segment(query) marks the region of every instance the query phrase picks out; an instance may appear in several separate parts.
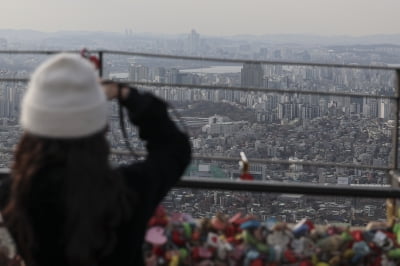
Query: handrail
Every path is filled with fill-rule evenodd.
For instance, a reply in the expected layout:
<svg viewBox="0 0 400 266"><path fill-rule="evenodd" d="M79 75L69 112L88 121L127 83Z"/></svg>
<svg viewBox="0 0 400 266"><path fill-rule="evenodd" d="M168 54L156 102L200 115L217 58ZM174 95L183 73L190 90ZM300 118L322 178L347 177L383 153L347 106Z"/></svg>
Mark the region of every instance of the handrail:
<svg viewBox="0 0 400 266"><path fill-rule="evenodd" d="M254 64L282 65L297 66L324 67L341 68L354 68L358 69L381 70L395 70L400 69L399 67L382 66L374 65L348 64L326 63L309 62L293 61L281 61L261 60L239 59L220 58L214 57L185 56L180 55L160 54L153 53L131 52L127 51L100 49L102 50L92 50L89 52L108 54L123 55L143 57L148 57L168 59L195 60L199 61L214 62L232 63L241 64L245 63ZM61 52L66 52L77 53L80 51L72 50L68 51L48 50L0 50L0 54L40 54L49 55Z"/></svg>
<svg viewBox="0 0 400 266"><path fill-rule="evenodd" d="M377 186L373 187L365 186L353 186L335 185L329 184L325 185L290 183L271 182L259 181L241 181L223 179L203 178L184 178L175 186L183 188L206 189L237 191L266 192L271 193L303 194L325 196L336 196L359 197L366 198L364 197L379 198L400 198L400 189L386 186Z"/></svg>
<svg viewBox="0 0 400 266"><path fill-rule="evenodd" d="M400 198L400 189L387 186L376 186L372 187L360 185L359 186L325 185L290 183L255 181L248 181L224 179L205 178L195 177L183 177L175 186L175 188L206 189L230 191L255 192L266 193L304 194L311 195L337 196L363 198L367 197L374 198ZM9 169L0 169L0 182L9 176Z"/></svg>
<svg viewBox="0 0 400 266"><path fill-rule="evenodd" d="M232 90L249 91L267 93L276 93L283 94L288 93L295 94L318 95L329 95L345 97L361 97L381 99L397 99L397 96L376 95L356 93L346 92L336 92L314 91L308 90L286 89L267 88L247 87L232 87L217 85L203 85L191 84L169 83L145 82L131 81L133 80L128 80L123 82L135 85L161 87L179 87L199 89L214 90L218 89L225 90Z"/></svg>
<svg viewBox="0 0 400 266"><path fill-rule="evenodd" d="M50 55L59 53L63 52L68 53L78 53L81 51L77 50L0 50L0 54L29 54L46 55Z"/></svg>
<svg viewBox="0 0 400 266"><path fill-rule="evenodd" d="M133 85L141 86L164 87L170 87L189 88L194 89L217 90L226 90L247 91L267 93L277 93L282 94L289 93L294 94L317 95L329 95L343 97L360 97L380 99L388 99L397 100L399 97L392 95L376 95L359 93L345 92L337 92L315 91L308 90L286 89L267 88L247 87L239 87L237 86L233 87L218 85L208 85L192 84L172 83L150 82L142 82L130 80L124 80L124 82ZM29 78L0 78L0 82L29 82Z"/></svg>

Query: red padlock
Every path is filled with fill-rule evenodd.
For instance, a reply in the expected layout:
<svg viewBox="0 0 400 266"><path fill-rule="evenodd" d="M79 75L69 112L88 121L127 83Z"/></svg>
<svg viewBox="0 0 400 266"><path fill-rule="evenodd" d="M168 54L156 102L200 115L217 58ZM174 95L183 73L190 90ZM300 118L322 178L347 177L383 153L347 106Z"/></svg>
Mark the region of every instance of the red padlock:
<svg viewBox="0 0 400 266"><path fill-rule="evenodd" d="M305 261L301 261L299 264L299 266L313 266L313 263L309 260L303 260Z"/></svg>
<svg viewBox="0 0 400 266"><path fill-rule="evenodd" d="M355 230L350 233L353 238L355 242L363 241L364 240L363 233L361 230Z"/></svg>
<svg viewBox="0 0 400 266"><path fill-rule="evenodd" d="M294 263L297 262L297 259L293 251L289 249L287 249L284 253L284 257L286 261L290 263Z"/></svg>
<svg viewBox="0 0 400 266"><path fill-rule="evenodd" d="M195 246L196 247L193 247L191 252L191 256L193 260L198 261L200 259L199 252L199 247Z"/></svg>
<svg viewBox="0 0 400 266"><path fill-rule="evenodd" d="M156 255L158 257L163 257L165 253L165 251L163 247L161 246L153 246L152 251L152 253Z"/></svg>
<svg viewBox="0 0 400 266"><path fill-rule="evenodd" d="M197 242L195 241L199 241L201 237L201 232L198 230L194 230L191 237L191 240Z"/></svg>
<svg viewBox="0 0 400 266"><path fill-rule="evenodd" d="M183 237L182 233L175 229L175 230L172 231L172 241L175 245L179 246L183 246L185 243L185 239Z"/></svg>
<svg viewBox="0 0 400 266"><path fill-rule="evenodd" d="M149 228L150 227L157 226L165 227L168 223L168 220L165 209L162 205L159 205L156 209L153 215L150 219L148 223Z"/></svg>
<svg viewBox="0 0 400 266"><path fill-rule="evenodd" d="M256 259L252 261L250 265L253 266L263 266L264 264L263 265L263 260L261 259Z"/></svg>
<svg viewBox="0 0 400 266"><path fill-rule="evenodd" d="M315 225L314 224L311 220L307 219L305 223L307 225L309 229L310 232L312 230L315 229Z"/></svg>

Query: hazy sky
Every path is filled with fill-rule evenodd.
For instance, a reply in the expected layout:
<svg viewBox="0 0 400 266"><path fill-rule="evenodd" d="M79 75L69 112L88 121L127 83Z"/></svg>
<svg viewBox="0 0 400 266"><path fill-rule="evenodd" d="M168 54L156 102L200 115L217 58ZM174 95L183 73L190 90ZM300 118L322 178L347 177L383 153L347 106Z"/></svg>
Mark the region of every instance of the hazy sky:
<svg viewBox="0 0 400 266"><path fill-rule="evenodd" d="M173 33L187 33L194 27L200 34L211 35L260 34L291 34L347 35L394 34L400 33L400 0L78 0L1 0L0 11L0 29L31 29L43 31L73 30L108 31L122 32L127 28L132 28L134 32Z"/></svg>

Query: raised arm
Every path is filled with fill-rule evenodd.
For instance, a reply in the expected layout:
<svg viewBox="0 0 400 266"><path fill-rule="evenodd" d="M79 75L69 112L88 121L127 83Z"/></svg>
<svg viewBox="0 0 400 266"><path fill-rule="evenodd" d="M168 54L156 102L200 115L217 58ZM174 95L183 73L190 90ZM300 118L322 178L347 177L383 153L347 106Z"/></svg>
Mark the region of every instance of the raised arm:
<svg viewBox="0 0 400 266"><path fill-rule="evenodd" d="M138 193L140 198L149 209L154 209L171 188L180 179L191 159L191 151L187 135L181 132L169 117L167 111L167 105L164 101L149 93L140 93L134 88L123 87L121 95L122 99L121 103L127 109L130 120L134 125L138 126L140 138L145 141L148 153L147 158L143 161L119 168L121 172L126 178L126 184Z"/></svg>

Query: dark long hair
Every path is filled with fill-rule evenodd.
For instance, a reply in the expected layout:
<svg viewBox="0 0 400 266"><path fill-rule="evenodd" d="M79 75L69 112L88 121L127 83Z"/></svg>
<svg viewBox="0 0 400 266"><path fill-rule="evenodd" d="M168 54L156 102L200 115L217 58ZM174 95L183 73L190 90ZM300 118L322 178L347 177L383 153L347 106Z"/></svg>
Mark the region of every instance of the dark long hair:
<svg viewBox="0 0 400 266"><path fill-rule="evenodd" d="M12 167L12 187L10 200L4 211L5 220L16 240L19 251L29 266L35 264L32 252L34 245L35 233L29 218L27 210L33 186L34 177L55 166L62 171L65 201L65 249L64 254L68 261L66 265L96 265L113 250L116 244L116 236L115 231L117 226L131 215L129 205L131 199L125 189L122 177L110 168L108 160L109 148L104 131L88 137L72 139L56 139L44 138L25 133L17 146Z"/></svg>

